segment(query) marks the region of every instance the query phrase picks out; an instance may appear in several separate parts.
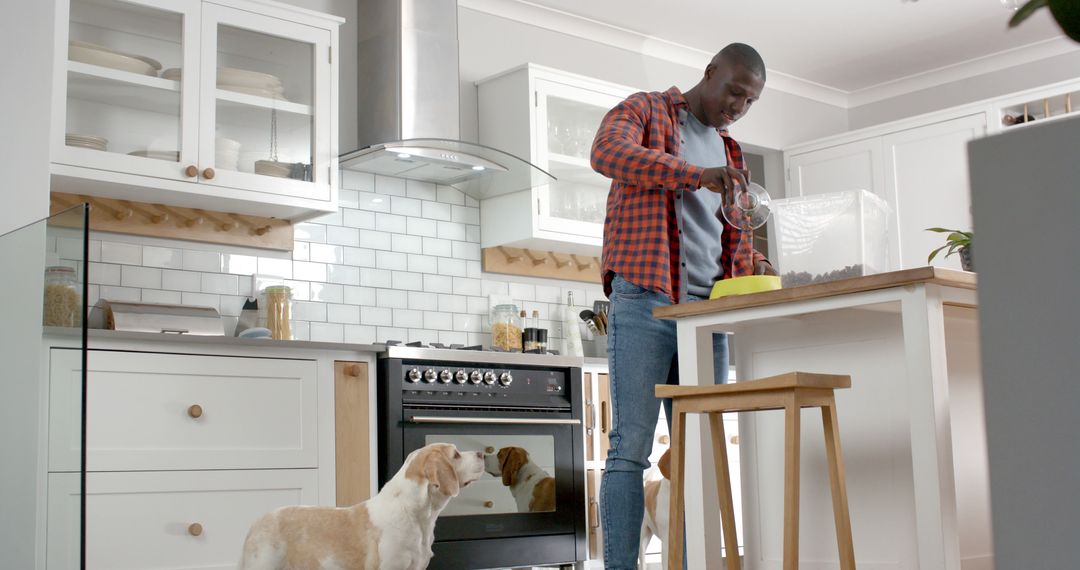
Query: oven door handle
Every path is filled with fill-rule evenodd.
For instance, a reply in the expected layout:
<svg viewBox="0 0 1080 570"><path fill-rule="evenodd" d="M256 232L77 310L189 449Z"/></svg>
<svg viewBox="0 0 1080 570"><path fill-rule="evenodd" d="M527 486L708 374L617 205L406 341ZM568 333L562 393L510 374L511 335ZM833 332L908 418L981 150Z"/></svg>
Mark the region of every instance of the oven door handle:
<svg viewBox="0 0 1080 570"><path fill-rule="evenodd" d="M409 423L426 424L444 423L453 424L511 424L534 425L576 425L581 424L581 419L549 419L527 418L503 418L459 417L437 416L413 416L408 419Z"/></svg>

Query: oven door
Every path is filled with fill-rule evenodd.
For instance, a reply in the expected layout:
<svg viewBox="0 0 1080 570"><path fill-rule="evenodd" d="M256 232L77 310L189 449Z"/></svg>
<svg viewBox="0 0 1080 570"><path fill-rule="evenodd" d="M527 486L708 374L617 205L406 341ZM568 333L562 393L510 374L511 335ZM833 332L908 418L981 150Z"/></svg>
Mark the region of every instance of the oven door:
<svg viewBox="0 0 1080 570"><path fill-rule="evenodd" d="M406 406L404 410L404 448L402 457L419 448L434 443L452 443L462 451L486 451L487 471L481 479L462 489L459 495L451 500L436 522L435 541L443 541L530 536L553 534L573 534L582 523L584 509L583 464L575 458L581 457L581 422L569 413L534 411L529 412ZM553 490L549 482L539 482L549 476L554 478ZM514 470L514 474L503 476L503 470Z"/></svg>

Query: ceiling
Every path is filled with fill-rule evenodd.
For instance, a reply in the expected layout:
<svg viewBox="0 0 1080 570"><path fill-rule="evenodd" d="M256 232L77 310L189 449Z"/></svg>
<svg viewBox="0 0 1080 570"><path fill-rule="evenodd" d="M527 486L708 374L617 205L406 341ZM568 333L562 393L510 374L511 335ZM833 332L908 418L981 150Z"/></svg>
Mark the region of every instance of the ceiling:
<svg viewBox="0 0 1080 570"><path fill-rule="evenodd" d="M997 0L741 0L663 0L528 0L522 2L698 51L712 53L729 42L738 41L755 46L762 55L770 73L849 95L881 88L933 74L940 76L963 68L989 71L1080 48L1065 38L1045 8L1016 28L1006 28L1012 13Z"/></svg>

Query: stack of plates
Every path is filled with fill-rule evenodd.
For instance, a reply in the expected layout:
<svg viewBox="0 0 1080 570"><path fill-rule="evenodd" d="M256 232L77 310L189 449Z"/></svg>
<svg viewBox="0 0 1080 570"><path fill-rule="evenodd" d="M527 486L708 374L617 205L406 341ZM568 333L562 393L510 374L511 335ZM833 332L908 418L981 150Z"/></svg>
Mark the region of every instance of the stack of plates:
<svg viewBox="0 0 1080 570"><path fill-rule="evenodd" d="M107 139L92 135L86 135L71 133L66 133L65 140L67 146L79 147L103 151L107 150Z"/></svg>
<svg viewBox="0 0 1080 570"><path fill-rule="evenodd" d="M240 142L219 136L215 140L215 164L218 168L236 171L238 170Z"/></svg>
<svg viewBox="0 0 1080 570"><path fill-rule="evenodd" d="M217 82L218 88L243 93L265 97L284 100L284 87L280 78L269 74L234 68L220 67L217 72Z"/></svg>
<svg viewBox="0 0 1080 570"><path fill-rule="evenodd" d="M174 162L179 162L179 151L146 150L138 150L127 153L130 155Z"/></svg>
<svg viewBox="0 0 1080 570"><path fill-rule="evenodd" d="M68 56L69 60L100 66L156 77L162 66L159 62L151 58L144 56L119 52L103 46L80 41L72 40L69 44L69 52Z"/></svg>

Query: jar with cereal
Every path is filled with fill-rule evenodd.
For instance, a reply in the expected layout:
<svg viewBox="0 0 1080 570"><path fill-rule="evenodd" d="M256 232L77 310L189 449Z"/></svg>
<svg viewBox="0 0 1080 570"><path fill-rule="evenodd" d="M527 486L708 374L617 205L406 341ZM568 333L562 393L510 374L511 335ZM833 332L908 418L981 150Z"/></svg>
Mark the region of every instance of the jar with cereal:
<svg viewBox="0 0 1080 570"><path fill-rule="evenodd" d="M492 336L492 348L509 351L522 351L522 328L523 324L518 312L518 307L513 304L499 304L493 308L490 317Z"/></svg>
<svg viewBox="0 0 1080 570"><path fill-rule="evenodd" d="M81 325L81 314L82 310L81 291L74 268L63 266L51 266L45 268L44 289L44 313L43 322L44 326L76 327Z"/></svg>

